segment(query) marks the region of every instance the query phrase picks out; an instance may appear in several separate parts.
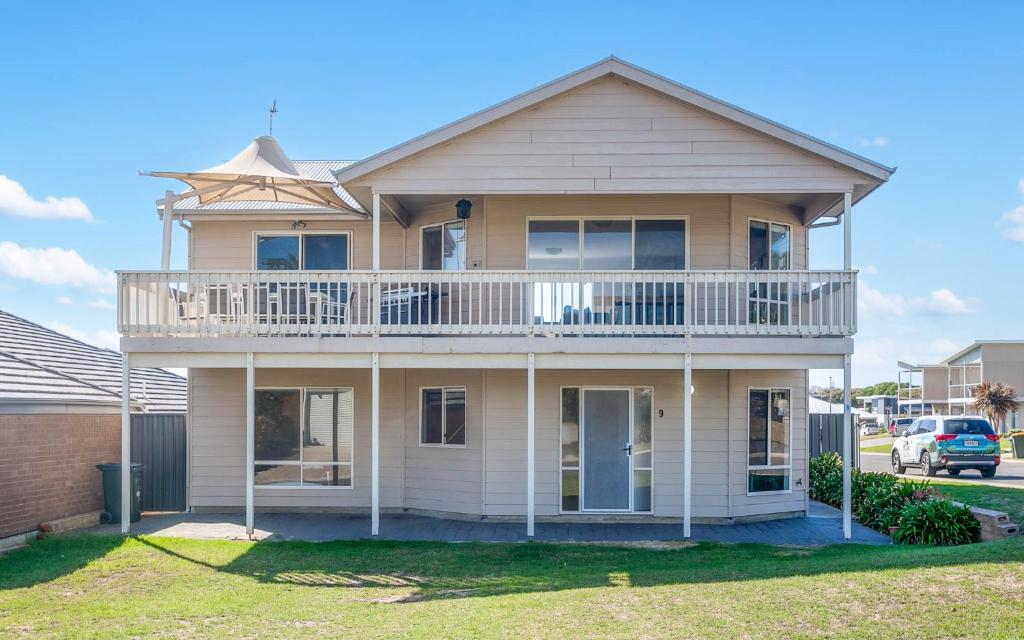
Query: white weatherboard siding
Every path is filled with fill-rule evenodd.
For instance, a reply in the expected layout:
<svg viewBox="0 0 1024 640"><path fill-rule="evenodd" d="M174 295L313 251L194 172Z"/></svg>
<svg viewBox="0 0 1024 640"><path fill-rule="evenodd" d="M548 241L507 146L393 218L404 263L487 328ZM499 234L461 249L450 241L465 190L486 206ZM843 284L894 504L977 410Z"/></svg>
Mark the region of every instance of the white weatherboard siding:
<svg viewBox="0 0 1024 640"><path fill-rule="evenodd" d="M257 220L241 217L236 220L193 220L190 236L190 269L202 271L241 271L254 269L254 234L291 234L298 233L292 227L293 220ZM371 224L367 221L341 220L337 221L308 220L301 232L350 232L351 269L371 269ZM382 249L382 268L389 269L403 268L402 260L404 236L404 230L390 217L383 217L381 227ZM301 219L301 214L295 214L295 220Z"/></svg>
<svg viewBox="0 0 1024 640"><path fill-rule="evenodd" d="M402 370L405 377L405 427L403 431L405 451L405 508L479 515L481 510L482 416L482 372L478 370L445 370ZM466 388L466 447L420 446L420 388L441 386Z"/></svg>
<svg viewBox="0 0 1024 640"><path fill-rule="evenodd" d="M806 454L808 376L806 371L800 370L761 371L755 370L731 370L730 375L730 403L729 410L730 432L730 445L732 454L730 486L733 517L742 517L802 511L805 507L805 491L807 483ZM779 387L791 389L791 463L791 492L765 495L747 495L748 425L748 391L749 387Z"/></svg>
<svg viewBox="0 0 1024 640"><path fill-rule="evenodd" d="M852 190L854 183L873 182L867 177L741 125L617 77L604 77L467 133L448 142L353 180L349 186L370 187L390 193L508 193L512 192L563 193L725 192L730 193L807 192L840 192Z"/></svg>
<svg viewBox="0 0 1024 640"><path fill-rule="evenodd" d="M749 267L748 246L748 228L751 218L792 225L792 265L795 270L807 267L807 229L789 208L766 200L742 195L614 195L602 196L534 195L475 197L471 218L467 222L467 268L477 264L488 269L526 269L527 219L545 217L686 217L688 222L689 265L691 269L745 269ZM259 221L243 218L238 220L193 222L191 268L198 270L248 270L252 268L254 233L292 233L290 221ZM454 199L414 210L411 227L405 231L386 215L382 220L382 269L419 269L421 227L454 220ZM308 221L305 232L350 232L353 270L370 268L371 223L367 221Z"/></svg>
<svg viewBox="0 0 1024 640"><path fill-rule="evenodd" d="M404 508L457 514L524 517L526 508L526 374L524 370L383 370L381 374L381 506L386 509ZM804 502L805 468L806 375L804 371L695 370L693 380L693 518L727 518L802 511ZM682 371L630 370L539 370L537 374L536 471L536 507L538 517L559 515L560 386L650 386L654 388L654 516L682 517ZM192 369L191 455L192 463L191 505L200 508L238 508L244 504L244 369ZM255 488L255 506L283 508L369 508L370 405L369 371L356 369L257 369L257 387L352 387L354 391L354 476L352 488ZM749 386L792 387L793 493L756 496L746 496L747 390ZM420 447L419 442L420 388L426 386L465 386L467 394L467 438L465 447Z"/></svg>

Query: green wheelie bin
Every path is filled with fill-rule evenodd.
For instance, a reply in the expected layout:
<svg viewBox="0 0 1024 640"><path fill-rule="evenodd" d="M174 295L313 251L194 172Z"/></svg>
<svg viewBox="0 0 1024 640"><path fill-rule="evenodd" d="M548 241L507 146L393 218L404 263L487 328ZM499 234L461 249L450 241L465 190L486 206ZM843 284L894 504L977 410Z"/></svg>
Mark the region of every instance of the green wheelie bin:
<svg viewBox="0 0 1024 640"><path fill-rule="evenodd" d="M100 517L101 523L121 522L121 463L106 463L96 465L102 473L104 500L104 509ZM142 476L143 464L133 463L131 467L131 495L130 522L136 522L140 520L142 507Z"/></svg>

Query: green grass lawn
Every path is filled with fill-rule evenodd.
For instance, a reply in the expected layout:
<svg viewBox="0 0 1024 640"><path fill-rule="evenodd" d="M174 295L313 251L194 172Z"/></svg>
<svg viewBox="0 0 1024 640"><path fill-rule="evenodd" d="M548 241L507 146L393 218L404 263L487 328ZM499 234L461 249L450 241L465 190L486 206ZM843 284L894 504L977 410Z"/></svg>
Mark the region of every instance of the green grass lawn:
<svg viewBox="0 0 1024 640"><path fill-rule="evenodd" d="M892 443L885 443L887 444L875 445L860 448L862 452L879 453L889 454L892 449Z"/></svg>
<svg viewBox="0 0 1024 640"><path fill-rule="evenodd" d="M1024 489L997 487L963 483L946 483L932 481L932 485L941 493L950 499L983 508L1006 512L1011 520L1019 524L1024 524Z"/></svg>
<svg viewBox="0 0 1024 640"><path fill-rule="evenodd" d="M259 543L81 535L46 539L0 559L0 637L114 638L148 636L183 638L293 637L418 638L779 638L841 637L858 638L1019 638L1024 619L1024 539L949 548L841 545L813 548L702 544L669 550L582 545L394 543L387 542Z"/></svg>

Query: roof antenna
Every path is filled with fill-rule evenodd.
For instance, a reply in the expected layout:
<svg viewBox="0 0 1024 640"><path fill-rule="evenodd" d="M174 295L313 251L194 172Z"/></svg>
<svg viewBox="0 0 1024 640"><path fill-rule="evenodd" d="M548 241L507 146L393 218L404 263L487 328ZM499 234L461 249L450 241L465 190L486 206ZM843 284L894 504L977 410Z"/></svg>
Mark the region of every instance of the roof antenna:
<svg viewBox="0 0 1024 640"><path fill-rule="evenodd" d="M268 135L272 136L273 126L273 120L274 116L278 111L276 104L276 98L272 105L268 110L269 116L269 128Z"/></svg>

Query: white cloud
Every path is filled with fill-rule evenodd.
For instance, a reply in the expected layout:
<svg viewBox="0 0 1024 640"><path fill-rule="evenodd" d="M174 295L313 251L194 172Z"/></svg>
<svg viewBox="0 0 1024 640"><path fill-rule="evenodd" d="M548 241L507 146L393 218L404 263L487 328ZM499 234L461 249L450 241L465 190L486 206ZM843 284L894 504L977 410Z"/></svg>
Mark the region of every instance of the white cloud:
<svg viewBox="0 0 1024 640"><path fill-rule="evenodd" d="M73 303L69 297L65 296L58 296L56 299L56 303L62 305L72 305Z"/></svg>
<svg viewBox="0 0 1024 640"><path fill-rule="evenodd" d="M94 221L92 213L82 200L76 197L60 197L48 196L43 200L34 200L18 182L4 175L0 175L0 215L6 215L23 218L80 220L90 222Z"/></svg>
<svg viewBox="0 0 1024 640"><path fill-rule="evenodd" d="M873 287L862 280L858 283L857 295L859 306L859 313L889 318L902 316L907 312L908 302L903 296L896 294L887 294Z"/></svg>
<svg viewBox="0 0 1024 640"><path fill-rule="evenodd" d="M861 275L878 275L878 269L873 265L866 265L862 267L856 266L855 265L855 269L859 270Z"/></svg>
<svg viewBox="0 0 1024 640"><path fill-rule="evenodd" d="M23 247L10 241L0 241L0 274L44 284L65 285L93 290L103 293L114 293L116 289L116 278L113 271L101 269L85 261L76 251L54 247L46 248L35 248Z"/></svg>
<svg viewBox="0 0 1024 640"><path fill-rule="evenodd" d="M98 299L88 303L88 307L100 309L111 310L116 309L116 304L108 300L102 299Z"/></svg>
<svg viewBox="0 0 1024 640"><path fill-rule="evenodd" d="M1003 236L1011 241L1024 243L1024 205L1022 205L1002 215L998 224L1004 228Z"/></svg>
<svg viewBox="0 0 1024 640"><path fill-rule="evenodd" d="M115 331L101 330L90 333L82 331L59 321L52 320L43 323L46 327L80 341L97 346L114 350L119 352L119 334Z"/></svg>
<svg viewBox="0 0 1024 640"><path fill-rule="evenodd" d="M890 141L888 137L879 135L878 136L868 137L862 136L858 138L858 144L863 147L887 147Z"/></svg>
<svg viewBox="0 0 1024 640"><path fill-rule="evenodd" d="M980 300L972 298L961 298L948 288L937 289L924 296L909 297L894 293L887 293L873 287L861 278L858 283L858 293L859 313L873 317L888 318L902 317L914 312L929 315L946 315L951 316L972 314L978 311Z"/></svg>
<svg viewBox="0 0 1024 640"><path fill-rule="evenodd" d="M944 288L932 291L929 297L918 303L929 313L940 315L965 315L975 313L980 303L977 299L962 299L949 289Z"/></svg>
<svg viewBox="0 0 1024 640"><path fill-rule="evenodd" d="M1021 178L1018 182L1017 188L1020 195L1024 196L1024 178Z"/></svg>

